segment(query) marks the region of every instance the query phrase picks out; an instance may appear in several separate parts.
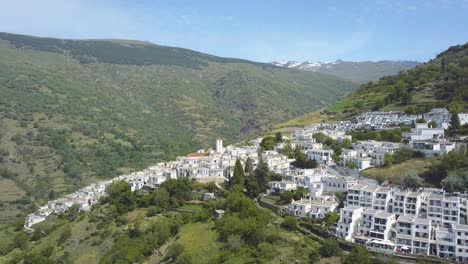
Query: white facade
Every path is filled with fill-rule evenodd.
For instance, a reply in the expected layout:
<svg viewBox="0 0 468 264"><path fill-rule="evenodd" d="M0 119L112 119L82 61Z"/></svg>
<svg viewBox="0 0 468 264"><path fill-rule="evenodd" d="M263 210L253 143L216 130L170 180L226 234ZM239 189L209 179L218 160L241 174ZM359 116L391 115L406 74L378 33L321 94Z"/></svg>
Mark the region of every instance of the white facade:
<svg viewBox="0 0 468 264"><path fill-rule="evenodd" d="M357 184L357 180L355 178L344 176L331 176L323 179L324 187L324 191L327 192L331 193L340 192L347 192L350 187Z"/></svg>
<svg viewBox="0 0 468 264"><path fill-rule="evenodd" d="M468 124L468 113L460 113L459 112L458 117L459 115L460 125L464 126L462 125Z"/></svg>
<svg viewBox="0 0 468 264"><path fill-rule="evenodd" d="M348 241L352 241L354 234L358 227L361 217L362 211L363 213L364 208L357 206L348 206L341 209L340 212L340 219L338 223L337 232L337 236Z"/></svg>
<svg viewBox="0 0 468 264"><path fill-rule="evenodd" d="M297 183L293 181L271 181L270 184L270 191L273 192L278 192L280 193L285 191L289 191L296 190L297 188Z"/></svg>
<svg viewBox="0 0 468 264"><path fill-rule="evenodd" d="M318 163L320 163L328 165L333 165L334 163L333 158L332 160L333 150L325 150L321 149L323 150L308 150L307 153L307 158L313 160L315 159Z"/></svg>
<svg viewBox="0 0 468 264"><path fill-rule="evenodd" d="M410 133L402 133L403 138L410 141L419 140L444 139L444 128L428 128L428 124L426 123L417 123L415 128L412 128Z"/></svg>
<svg viewBox="0 0 468 264"><path fill-rule="evenodd" d="M221 138L217 138L216 143L216 152L219 153L223 153L224 151L223 144L223 140Z"/></svg>

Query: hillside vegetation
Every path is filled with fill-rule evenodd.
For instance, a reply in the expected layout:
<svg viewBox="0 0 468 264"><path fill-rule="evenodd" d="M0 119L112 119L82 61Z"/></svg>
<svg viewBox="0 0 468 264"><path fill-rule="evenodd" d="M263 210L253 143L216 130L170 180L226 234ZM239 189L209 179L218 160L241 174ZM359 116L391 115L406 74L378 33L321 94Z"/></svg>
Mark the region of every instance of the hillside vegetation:
<svg viewBox="0 0 468 264"><path fill-rule="evenodd" d="M331 103L355 88L353 84L331 76L285 69L270 65L235 59L221 58L189 50L155 45L145 42L118 40L65 40L0 33L0 186L9 186L10 193L1 195L1 221L13 220L16 214L29 208L32 202L54 198L103 177L110 177L182 155L202 147L209 147L219 135L229 142L238 141L267 129L272 124L287 120Z"/></svg>
<svg viewBox="0 0 468 264"><path fill-rule="evenodd" d="M403 71L396 75L383 77L379 81L365 83L357 90L336 103L321 110L277 125L278 128L288 126L301 125L325 121L344 120L363 112L376 110L389 111L406 111L410 113L419 113L427 111L435 107L448 107L450 111L459 112L468 111L468 44L451 47L428 62L408 71Z"/></svg>
<svg viewBox="0 0 468 264"><path fill-rule="evenodd" d="M295 231L297 224L294 219L292 225L285 226L285 219L257 206L254 201L242 194L242 187L234 188L229 192L217 189L213 184L206 185L191 183L185 177L165 182L158 190L145 194L131 192L129 184L124 182L116 182L107 189L109 196L105 198L89 212L80 213L73 207L60 216L52 215L44 222L35 226L35 232L29 234L21 230L21 225L0 229L0 256L0 263L42 263L46 264L65 263L229 263L307 263L320 259L319 249L323 246L318 242ZM197 193L210 190L215 192L219 199L205 202L194 200L200 198ZM220 220L213 219L213 209L223 209L226 213ZM331 256L340 255L341 249L337 246ZM186 209L182 213L173 208Z"/></svg>

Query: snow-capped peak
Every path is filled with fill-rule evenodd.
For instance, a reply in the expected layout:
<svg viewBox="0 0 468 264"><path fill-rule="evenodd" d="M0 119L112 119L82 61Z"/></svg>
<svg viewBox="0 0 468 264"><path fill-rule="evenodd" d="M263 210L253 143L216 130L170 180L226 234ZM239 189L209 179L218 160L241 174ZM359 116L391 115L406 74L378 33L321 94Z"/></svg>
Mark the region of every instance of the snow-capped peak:
<svg viewBox="0 0 468 264"><path fill-rule="evenodd" d="M342 60L336 60L338 61L330 62L317 62L305 61L301 63L296 61L283 61L279 62L275 61L270 63L274 65L282 67L299 69L301 70L316 71L320 68L332 68L333 66L334 65L339 64L343 62Z"/></svg>

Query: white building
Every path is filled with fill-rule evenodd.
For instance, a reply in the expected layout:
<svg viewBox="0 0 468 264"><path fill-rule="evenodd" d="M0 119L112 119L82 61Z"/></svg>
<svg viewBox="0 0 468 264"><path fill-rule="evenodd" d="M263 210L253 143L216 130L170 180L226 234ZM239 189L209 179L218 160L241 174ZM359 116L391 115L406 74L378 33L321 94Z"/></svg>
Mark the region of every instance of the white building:
<svg viewBox="0 0 468 264"><path fill-rule="evenodd" d="M356 185L357 183L357 179L347 176L331 176L323 178L324 187L324 191L329 193L342 192L347 192L350 187Z"/></svg>
<svg viewBox="0 0 468 264"><path fill-rule="evenodd" d="M326 150L320 149L318 150L308 150L307 153L307 158L313 160L315 159L318 163L320 163L328 165L333 165L334 163L333 158L332 160L333 150Z"/></svg>
<svg viewBox="0 0 468 264"><path fill-rule="evenodd" d="M354 234L358 227L361 217L362 211L363 213L364 208L359 206L352 205L342 208L340 211L340 219L338 223L336 234L339 237L348 241L352 241Z"/></svg>
<svg viewBox="0 0 468 264"><path fill-rule="evenodd" d="M219 153L223 153L224 151L223 144L223 140L221 138L217 138L216 141L216 152Z"/></svg>
<svg viewBox="0 0 468 264"><path fill-rule="evenodd" d="M460 125L464 126L462 125L468 124L468 113L460 113L459 112L458 117L459 115Z"/></svg>
<svg viewBox="0 0 468 264"><path fill-rule="evenodd" d="M297 182L291 181L286 181L282 180L284 181L271 181L270 184L270 191L273 192L277 192L281 193L285 191L292 191L297 189Z"/></svg>
<svg viewBox="0 0 468 264"><path fill-rule="evenodd" d="M451 118L451 114L447 109L443 108L435 108L433 109L432 109L428 112L423 114L423 118L428 122L432 121L436 123L439 128L446 129L450 126Z"/></svg>
<svg viewBox="0 0 468 264"><path fill-rule="evenodd" d="M455 149L455 144L451 142L444 140L415 140L410 142L410 148L422 152L427 157L431 157L447 153Z"/></svg>
<svg viewBox="0 0 468 264"><path fill-rule="evenodd" d="M396 236L395 240L396 244L396 252L401 253L405 253L426 255L430 255L430 244L433 238L432 235L432 225L430 219L418 218L414 216L407 215L398 217L395 228L396 230Z"/></svg>
<svg viewBox="0 0 468 264"><path fill-rule="evenodd" d="M414 128L412 128L410 133L402 133L402 137L407 140L411 141L418 140L442 139L444 138L444 129L442 128L428 128L428 124L426 123L417 123Z"/></svg>
<svg viewBox="0 0 468 264"><path fill-rule="evenodd" d="M399 216L414 216L419 217L423 204L426 204L427 196L430 194L426 192L414 192L407 190L403 190L395 193L393 200L393 212Z"/></svg>

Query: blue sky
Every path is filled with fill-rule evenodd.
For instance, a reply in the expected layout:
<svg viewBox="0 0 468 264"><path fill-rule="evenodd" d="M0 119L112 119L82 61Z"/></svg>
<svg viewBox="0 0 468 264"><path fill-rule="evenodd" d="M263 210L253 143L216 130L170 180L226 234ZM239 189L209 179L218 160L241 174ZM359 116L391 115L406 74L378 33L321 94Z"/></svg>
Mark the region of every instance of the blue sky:
<svg viewBox="0 0 468 264"><path fill-rule="evenodd" d="M0 22L0 31L41 36L68 38L117 38L145 40L158 44L188 48L220 56L242 58L258 61L291 60L332 61L337 59L361 61L366 60L411 60L426 61L452 45L468 42L468 0L389 0L357 1L345 0L301 1L267 0L234 1L174 0L161 1L139 0L130 1L116 0L0 0L1 11Z"/></svg>

